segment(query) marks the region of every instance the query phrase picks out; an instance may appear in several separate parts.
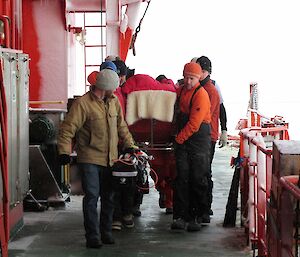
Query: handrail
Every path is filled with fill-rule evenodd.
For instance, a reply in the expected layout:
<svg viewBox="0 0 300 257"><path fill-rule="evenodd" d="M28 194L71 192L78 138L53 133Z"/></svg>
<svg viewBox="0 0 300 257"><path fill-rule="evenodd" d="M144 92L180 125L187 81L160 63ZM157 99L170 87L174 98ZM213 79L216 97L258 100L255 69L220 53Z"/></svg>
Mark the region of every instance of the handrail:
<svg viewBox="0 0 300 257"><path fill-rule="evenodd" d="M289 140L288 125L280 116L275 116L274 118L270 118L263 115L258 111L257 100L257 84L250 84L250 100L247 115L247 119L241 119L236 127L241 131L239 133L240 137L239 156L241 161L240 170L241 213L242 217L241 221L248 221L245 227L245 231L248 235L248 238L253 250L253 255L261 257L270 256L270 245L273 245L270 241L270 233L267 229L267 224L275 224L276 215L270 211L272 207L274 195L272 194L271 187L279 185L279 180L272 184L273 177L272 168L274 158L273 153L272 144L274 140ZM300 194L288 178L288 179L281 182L296 194ZM273 233L281 230L272 230ZM275 248L275 253L280 248Z"/></svg>
<svg viewBox="0 0 300 257"><path fill-rule="evenodd" d="M272 172L272 150L266 144L263 135L270 134L275 138L286 139L287 131L287 127L283 126L273 127L262 127L252 126L254 127L245 128L240 130L240 156L243 161L241 167L241 189L243 186L243 190L248 189L247 191L241 193L243 194L242 199L247 199L247 202L244 201L241 210L243 214L245 210L247 210L249 223L247 228L249 235L249 240L258 251L258 256L267 256L267 252L266 223L267 219L266 214L267 202L270 196Z"/></svg>
<svg viewBox="0 0 300 257"><path fill-rule="evenodd" d="M285 176L281 177L279 181L282 186L297 199L300 200L300 189L297 185L299 180L299 176L297 175L292 175L288 176Z"/></svg>

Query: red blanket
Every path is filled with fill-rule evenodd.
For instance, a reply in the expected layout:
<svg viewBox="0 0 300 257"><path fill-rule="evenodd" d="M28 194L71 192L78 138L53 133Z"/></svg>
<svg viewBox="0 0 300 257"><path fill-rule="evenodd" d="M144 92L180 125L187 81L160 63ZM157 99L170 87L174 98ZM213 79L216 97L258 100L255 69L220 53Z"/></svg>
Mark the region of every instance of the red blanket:
<svg viewBox="0 0 300 257"><path fill-rule="evenodd" d="M164 83L157 81L153 78L148 75L142 74L138 74L129 78L126 82L122 87L122 93L126 96L132 92L134 91L147 90L163 90L167 91L176 92L176 89L174 83L170 80L165 80L163 81Z"/></svg>
<svg viewBox="0 0 300 257"><path fill-rule="evenodd" d="M163 90L167 91L176 92L176 88L172 80L163 80L162 83L158 81L147 75L141 74L137 74L128 79L124 85L120 87L114 92L118 97L124 112L124 117L126 110L126 103L127 95L134 91L149 90ZM175 127L172 123L155 120L152 126L153 132L153 143L167 143L172 141L172 137L175 133ZM151 120L145 119L140 120L129 127L130 131L137 142L151 142Z"/></svg>

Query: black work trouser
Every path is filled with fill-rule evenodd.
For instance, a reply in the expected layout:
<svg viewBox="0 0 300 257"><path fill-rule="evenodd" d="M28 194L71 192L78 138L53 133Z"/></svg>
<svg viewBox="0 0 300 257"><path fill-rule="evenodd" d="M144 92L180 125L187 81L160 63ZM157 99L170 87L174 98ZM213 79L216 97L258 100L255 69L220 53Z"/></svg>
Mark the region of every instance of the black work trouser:
<svg viewBox="0 0 300 257"><path fill-rule="evenodd" d="M114 207L113 220L116 221L122 221L123 217L127 215L132 214L133 210L135 192L136 188L136 184L135 180L132 179L134 178L127 178L127 180L129 180L128 184L122 185L123 184L118 184L114 185Z"/></svg>
<svg viewBox="0 0 300 257"><path fill-rule="evenodd" d="M137 188L136 187L135 191L133 204L134 208L137 208L142 204L143 200L143 195L144 195L142 191L141 193L141 190Z"/></svg>
<svg viewBox="0 0 300 257"><path fill-rule="evenodd" d="M181 218L187 221L194 219L197 217L201 216L209 210L207 195L208 185L208 178L210 171L210 149L211 145L210 128L210 124L202 124L198 132L197 132L182 144L177 144L175 152L176 158L176 167L177 173L174 185L174 212L173 217L174 219Z"/></svg>
<svg viewBox="0 0 300 257"><path fill-rule="evenodd" d="M213 192L212 194L213 188L212 171L212 163L214 156L216 143L215 141L211 141L211 145L210 162L210 167L208 179L208 205L210 210L211 208L211 207L213 199Z"/></svg>

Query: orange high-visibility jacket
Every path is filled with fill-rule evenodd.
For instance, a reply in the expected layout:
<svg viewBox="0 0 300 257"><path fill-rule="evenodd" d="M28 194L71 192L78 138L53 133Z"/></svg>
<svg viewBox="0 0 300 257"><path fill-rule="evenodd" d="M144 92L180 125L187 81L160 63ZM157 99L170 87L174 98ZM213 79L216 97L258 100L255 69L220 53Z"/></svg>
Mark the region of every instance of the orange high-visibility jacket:
<svg viewBox="0 0 300 257"><path fill-rule="evenodd" d="M208 94L206 90L202 87L197 91L193 97L192 101L192 105L190 109L190 103L193 93L200 84L196 84L191 90L187 90L185 86L177 91L177 94L180 95L179 103L180 111L184 113L189 115L189 120L182 130L177 134L176 140L179 144L183 143L196 132L198 131L202 122L206 123L210 123L211 121L210 106L210 102Z"/></svg>
<svg viewBox="0 0 300 257"><path fill-rule="evenodd" d="M216 88L210 79L209 79L205 85L203 86L204 88L208 93L211 105L210 111L211 115L211 141L215 142L218 140L219 130L219 126L218 121L219 123L220 105L220 99L219 94Z"/></svg>

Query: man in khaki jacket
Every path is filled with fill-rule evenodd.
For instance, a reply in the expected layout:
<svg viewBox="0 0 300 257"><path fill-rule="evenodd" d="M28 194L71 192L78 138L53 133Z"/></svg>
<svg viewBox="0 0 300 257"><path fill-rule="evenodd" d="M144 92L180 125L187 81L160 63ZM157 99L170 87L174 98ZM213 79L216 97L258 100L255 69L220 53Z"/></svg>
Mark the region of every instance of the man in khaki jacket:
<svg viewBox="0 0 300 257"><path fill-rule="evenodd" d="M112 92L119 86L119 78L116 72L108 69L104 69L97 75L97 79L95 85L91 87L91 90L75 101L61 126L58 138L58 147L60 163L64 165L70 162L70 158L72 139L76 138L77 161L82 175L82 185L85 195L83 199L83 208L86 243L86 247L91 248L100 248L101 242L105 244L113 244L114 242L111 231L113 210L112 177L110 168L113 164L113 161L118 158L118 143L120 138L123 143L125 148L136 148L132 137L124 120L120 104L116 96ZM97 209L97 202L100 195L101 199L100 227L99 225Z"/></svg>

